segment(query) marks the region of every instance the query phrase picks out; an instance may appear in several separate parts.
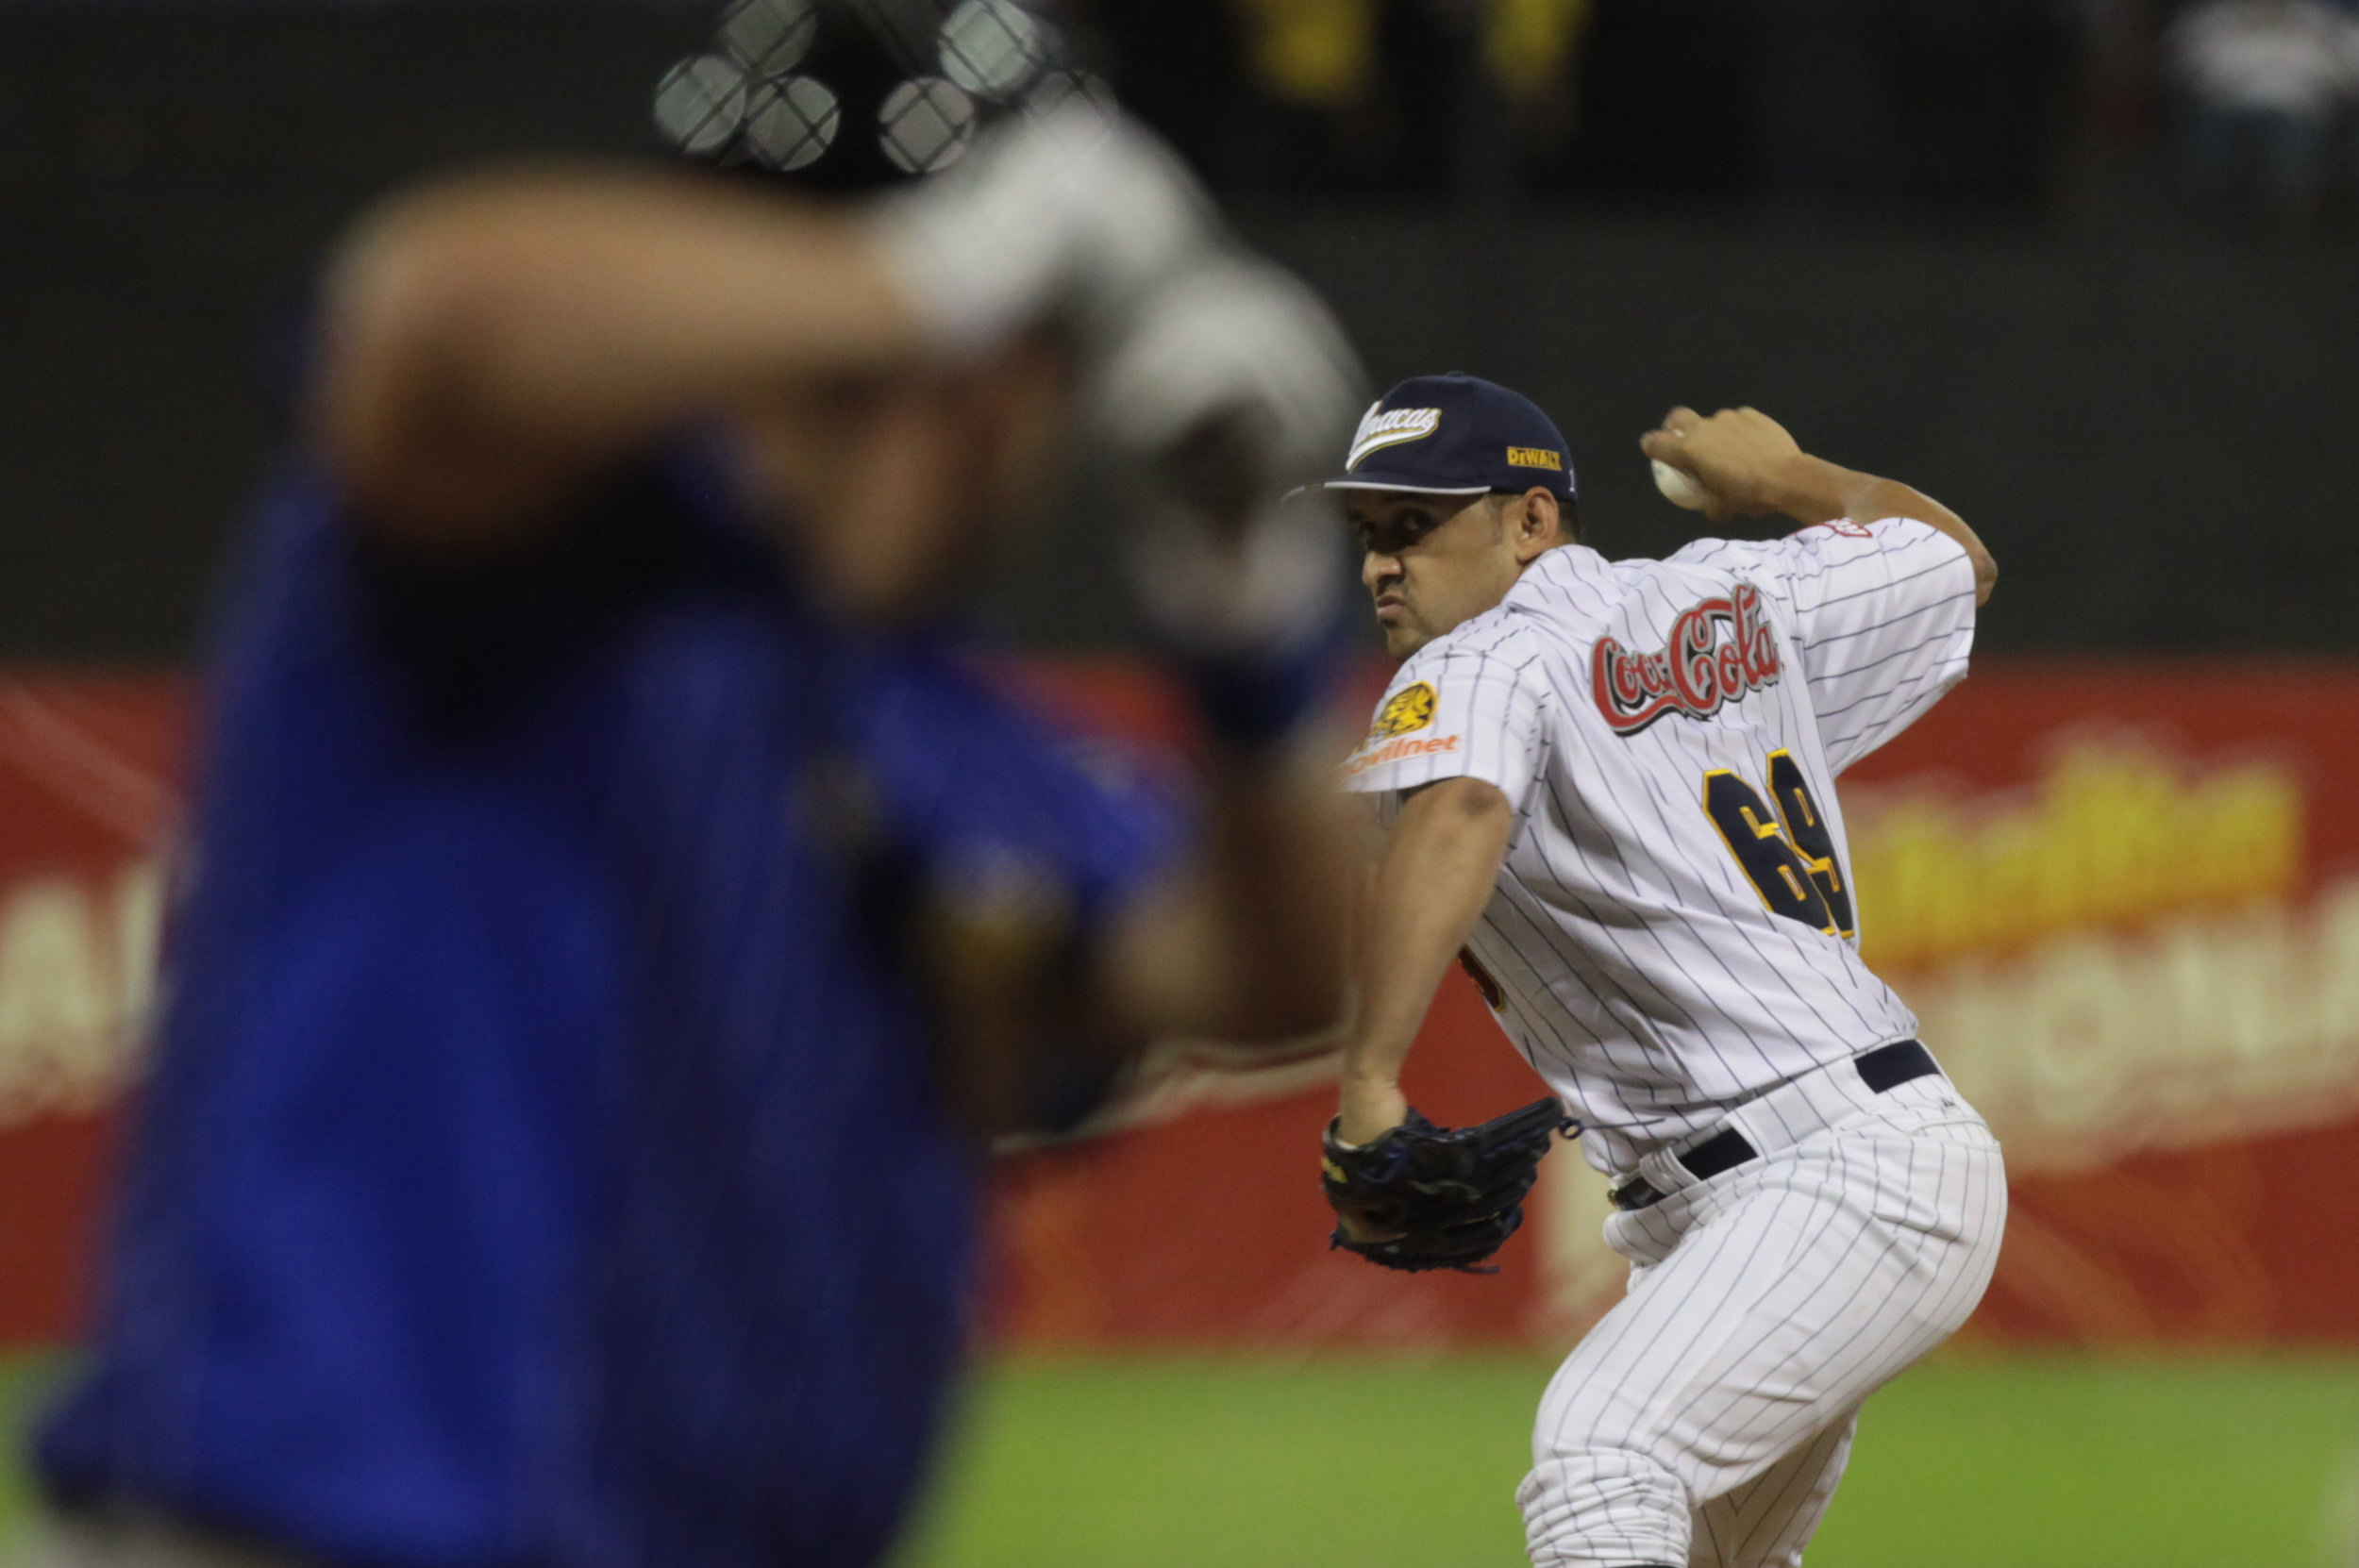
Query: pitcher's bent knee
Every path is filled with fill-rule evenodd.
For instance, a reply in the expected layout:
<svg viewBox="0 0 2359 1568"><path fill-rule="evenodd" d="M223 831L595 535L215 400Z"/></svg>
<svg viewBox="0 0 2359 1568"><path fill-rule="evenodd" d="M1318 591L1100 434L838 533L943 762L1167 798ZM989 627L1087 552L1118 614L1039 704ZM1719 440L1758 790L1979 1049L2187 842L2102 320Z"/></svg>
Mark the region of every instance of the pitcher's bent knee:
<svg viewBox="0 0 2359 1568"><path fill-rule="evenodd" d="M1626 1449L1562 1450L1538 1462L1518 1489L1517 1500L1526 1521L1528 1550L1534 1568L1594 1568L1636 1563L1687 1563L1692 1515L1687 1493L1669 1467Z"/></svg>

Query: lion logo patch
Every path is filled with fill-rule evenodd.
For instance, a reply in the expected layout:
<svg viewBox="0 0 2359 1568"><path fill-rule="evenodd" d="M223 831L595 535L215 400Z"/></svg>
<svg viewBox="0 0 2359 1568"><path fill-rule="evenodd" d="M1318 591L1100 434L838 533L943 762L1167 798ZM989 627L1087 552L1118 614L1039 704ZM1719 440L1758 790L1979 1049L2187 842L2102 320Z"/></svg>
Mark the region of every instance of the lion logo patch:
<svg viewBox="0 0 2359 1568"><path fill-rule="evenodd" d="M1428 727L1433 721L1437 704L1436 689L1429 682L1420 681L1403 689L1386 700L1378 714L1369 736L1371 742L1408 734Z"/></svg>

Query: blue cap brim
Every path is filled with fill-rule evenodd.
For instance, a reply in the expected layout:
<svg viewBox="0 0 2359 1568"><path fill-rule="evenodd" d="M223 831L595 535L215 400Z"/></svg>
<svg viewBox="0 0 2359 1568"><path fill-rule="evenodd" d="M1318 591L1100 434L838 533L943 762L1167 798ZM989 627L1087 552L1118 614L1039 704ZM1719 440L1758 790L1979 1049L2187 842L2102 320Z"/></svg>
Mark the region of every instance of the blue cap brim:
<svg viewBox="0 0 2359 1568"><path fill-rule="evenodd" d="M1465 486L1438 486L1423 483L1402 476L1389 476L1380 473L1358 472L1323 481L1323 488L1330 490L1358 490L1397 492L1430 494L1468 496L1488 493L1492 488L1486 485Z"/></svg>

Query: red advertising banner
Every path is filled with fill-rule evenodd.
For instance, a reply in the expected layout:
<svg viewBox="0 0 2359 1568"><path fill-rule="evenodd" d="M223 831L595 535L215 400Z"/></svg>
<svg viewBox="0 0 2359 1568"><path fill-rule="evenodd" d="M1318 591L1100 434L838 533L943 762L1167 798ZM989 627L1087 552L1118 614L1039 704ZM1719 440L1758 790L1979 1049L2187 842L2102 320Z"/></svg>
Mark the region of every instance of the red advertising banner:
<svg viewBox="0 0 2359 1568"><path fill-rule="evenodd" d="M1978 672L1920 724L1846 778L1855 876L1869 915L1864 948L1923 1016L1924 1035L2007 1145L2013 1200L2007 1248L1974 1331L2010 1338L2119 1343L2359 1342L2359 822L2341 798L2359 763L2359 671L2343 662L1997 664Z"/></svg>
<svg viewBox="0 0 2359 1568"><path fill-rule="evenodd" d="M2359 1343L2359 818L2340 808L2341 781L2359 775L2359 668L2341 664L1990 662L1907 735L1851 772L1841 791L1866 953L1920 1011L1925 1038L2007 1144L2015 1209L1999 1276L1969 1334L2023 1343ZM1314 1141L1332 1105L1331 1059L1314 1055L1254 1073L1175 1070L1106 1137L1009 1158L996 1193L990 1324L1001 1341L1040 1346L1559 1343L1615 1299L1623 1267L1599 1239L1604 1188L1570 1148L1558 1152L1497 1276L1391 1276L1328 1249ZM132 1078L152 982L162 863L185 755L188 694L178 680L76 676L0 681L0 1344L70 1338L81 1314L112 1109ZM1439 1121L1479 1120L1542 1093L1469 987L1454 976L1435 1003L1411 1068L1412 1098ZM1121 743L1183 750L1183 711L1153 679L1129 666L1060 663L1013 672L1043 704Z"/></svg>
<svg viewBox="0 0 2359 1568"><path fill-rule="evenodd" d="M0 679L0 1346L61 1340L79 1320L87 1296L91 1250L115 1116L150 999L161 901L160 847L173 827L184 763L189 709L184 682L173 677L74 677Z"/></svg>

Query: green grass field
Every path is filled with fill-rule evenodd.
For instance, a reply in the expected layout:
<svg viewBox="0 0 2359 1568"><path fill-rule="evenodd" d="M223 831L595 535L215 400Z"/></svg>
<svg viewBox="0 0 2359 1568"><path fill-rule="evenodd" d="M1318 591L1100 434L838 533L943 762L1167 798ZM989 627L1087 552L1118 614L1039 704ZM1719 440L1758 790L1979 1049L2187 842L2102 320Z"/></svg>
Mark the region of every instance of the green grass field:
<svg viewBox="0 0 2359 1568"><path fill-rule="evenodd" d="M0 1452L0 1566L11 1562L10 1543L20 1529L26 1503L24 1476L16 1462L24 1422L41 1391L46 1387L57 1363L49 1359L19 1356L0 1358L0 1440L6 1441L5 1452Z"/></svg>
<svg viewBox="0 0 2359 1568"><path fill-rule="evenodd" d="M1550 1363L1523 1358L1385 1362L1155 1359L1020 1361L991 1367L977 1381L935 1498L898 1568L1509 1568L1523 1560L1512 1493L1525 1464L1528 1421ZM1917 1369L1869 1403L1850 1476L1809 1560L1819 1568L2359 1568L2359 1358L2199 1359L1991 1359L1956 1355ZM0 1365L0 1407L21 1410L39 1368ZM0 1473L0 1539L20 1518L21 1493Z"/></svg>

